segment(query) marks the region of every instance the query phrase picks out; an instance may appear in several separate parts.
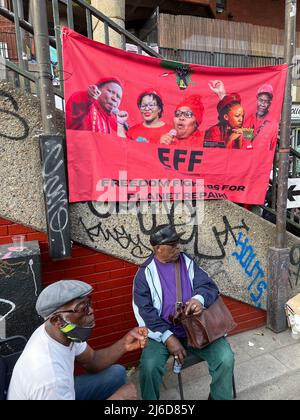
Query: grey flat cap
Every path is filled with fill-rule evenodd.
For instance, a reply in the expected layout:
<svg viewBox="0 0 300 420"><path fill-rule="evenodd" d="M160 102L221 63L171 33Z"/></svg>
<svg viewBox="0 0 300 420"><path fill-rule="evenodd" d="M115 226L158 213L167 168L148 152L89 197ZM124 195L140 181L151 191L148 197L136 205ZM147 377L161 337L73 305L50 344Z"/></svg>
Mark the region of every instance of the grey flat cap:
<svg viewBox="0 0 300 420"><path fill-rule="evenodd" d="M88 295L92 292L93 288L89 284L76 280L62 280L49 286L42 291L37 300L36 306L36 310L39 315L45 319L47 318L57 310L61 307L70 302L76 299L84 297Z"/></svg>

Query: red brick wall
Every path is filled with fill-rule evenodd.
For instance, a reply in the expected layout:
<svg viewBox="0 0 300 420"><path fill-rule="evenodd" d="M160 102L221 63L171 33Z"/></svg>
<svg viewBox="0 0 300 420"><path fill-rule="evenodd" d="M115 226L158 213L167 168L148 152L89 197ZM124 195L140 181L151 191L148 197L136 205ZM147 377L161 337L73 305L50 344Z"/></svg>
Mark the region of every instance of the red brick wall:
<svg viewBox="0 0 300 420"><path fill-rule="evenodd" d="M6 19L2 16L0 16L0 42L6 44L9 58L14 61L17 60L17 49L15 31L15 26L13 23Z"/></svg>
<svg viewBox="0 0 300 420"><path fill-rule="evenodd" d="M283 29L285 22L285 0L244 0L240 1L236 0L227 0L227 7L223 13L216 13L216 19L228 20L238 22L244 22L258 25ZM203 0L182 0L183 2L204 4ZM205 2L210 4L213 10L216 11L216 0ZM298 9L297 21L297 30L300 31L300 14ZM298 7L299 9L299 1L298 3Z"/></svg>
<svg viewBox="0 0 300 420"><path fill-rule="evenodd" d="M230 21L251 23L251 24L284 29L285 19L285 0L245 0L241 1L233 0L227 0L227 7L224 12L216 15L217 19L232 20ZM297 30L300 31L300 17L298 12L297 21Z"/></svg>
<svg viewBox="0 0 300 420"><path fill-rule="evenodd" d="M42 281L44 287L55 281L63 279L78 279L93 285L94 289L93 299L97 325L90 343L95 348L102 348L110 345L123 336L130 329L137 325L132 310L131 302L132 282L138 267L132 264L78 245L74 245L71 259L55 262L51 261L48 253L47 236L31 229L16 224L0 218L0 244L11 243L11 235L24 234L27 241L40 240L42 268ZM251 306L225 297L226 303L230 309L238 325L233 334L265 325L266 319L265 311L255 309ZM130 365L135 364L139 359L139 352L127 354L121 362Z"/></svg>

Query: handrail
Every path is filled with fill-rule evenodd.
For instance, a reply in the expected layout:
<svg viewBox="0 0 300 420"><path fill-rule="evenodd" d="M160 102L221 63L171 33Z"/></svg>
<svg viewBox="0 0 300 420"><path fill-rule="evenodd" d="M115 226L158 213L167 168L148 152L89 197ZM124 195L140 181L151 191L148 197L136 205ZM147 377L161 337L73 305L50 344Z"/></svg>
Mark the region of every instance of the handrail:
<svg viewBox="0 0 300 420"><path fill-rule="evenodd" d="M266 211L275 216L277 216L277 212L273 208L262 205L263 206L258 206L262 209ZM288 217L287 218L287 225L291 225L290 226L295 228L300 231L300 224L296 223Z"/></svg>
<svg viewBox="0 0 300 420"><path fill-rule="evenodd" d="M131 33L117 24L112 20L99 11L89 4L82 0L71 0L75 3L89 11L92 15L108 25L112 29L121 35L123 35L129 40L141 48L150 55L159 58L163 58L163 56L157 53L150 47L144 43L136 37ZM0 14L7 19L14 23L14 13L5 8L0 6ZM33 26L23 19L20 19L19 22L21 28L32 34L34 34ZM53 37L49 37L51 46L56 47L56 41ZM58 0L67 6L69 4L69 0Z"/></svg>
<svg viewBox="0 0 300 420"><path fill-rule="evenodd" d="M1 15L7 19L14 23L15 19L14 18L14 13L10 11L4 7L0 6L0 15ZM33 34L33 26L23 19L19 19L20 24L21 28L32 34Z"/></svg>
<svg viewBox="0 0 300 420"><path fill-rule="evenodd" d="M106 43L108 40L108 28L110 28L122 36L124 41L126 38L138 47L139 51L142 49L150 55L159 58L163 58L163 56L157 53L151 48L132 34L120 26L101 12L83 0L52 0L54 7L53 11L54 17L58 18L58 5L62 4L67 7L69 26L72 27L74 22L73 10L72 5L74 3L85 10L87 21L87 31L89 36L92 37L92 17L93 17L103 22L105 27L104 30L106 37ZM35 74L8 60L2 59L5 60L6 66L17 74L37 84L38 78ZM34 28L30 23L23 19L18 18L19 27L34 36ZM0 15L12 22L15 23L15 15L12 11L0 6ZM60 46L60 28L56 33L56 37L49 37L49 42L52 47L56 48ZM54 94L61 98L64 98L63 89L54 88ZM295 160L300 158L300 152L292 148L290 150ZM268 207L260 206L269 212L276 214L276 212ZM288 222L298 229L300 229L300 225L288 220ZM59 62L61 63L61 57L58 57ZM56 18L56 26L59 22ZM58 49L58 56L60 52Z"/></svg>
<svg viewBox="0 0 300 420"><path fill-rule="evenodd" d="M163 56L157 53L150 47L146 44L140 40L131 33L117 24L112 20L106 16L101 12L89 4L82 0L72 0L77 4L86 9L90 11L93 16L97 18L103 22L107 23L109 27L113 29L121 35L125 35L127 39L131 41L135 44L140 47L146 52L150 55L159 58L163 58ZM68 0L58 0L67 3L68 3Z"/></svg>
<svg viewBox="0 0 300 420"><path fill-rule="evenodd" d="M291 154L297 158L300 159L300 153L296 150L291 147L290 150Z"/></svg>
<svg viewBox="0 0 300 420"><path fill-rule="evenodd" d="M89 4L82 0L53 0L53 5L57 4L54 8L54 14L58 15L58 4L61 3L67 7L69 27L74 27L73 11L72 6L73 2L79 6L85 9L87 18L91 26L92 16L97 19L103 22L105 26L106 42L108 41L108 27L124 37L124 40L128 40L135 44L139 49L144 51L150 55L159 58L163 58L163 56L157 53L151 48L132 34L117 24L109 18ZM35 83L38 80L26 68L22 68L22 65L17 65L6 59L5 62L7 67L12 70L17 74ZM18 18L18 24L20 28L32 35L34 35L34 28L30 23L23 19ZM9 10L4 7L0 6L0 15L12 22L15 23L15 13ZM49 45L57 49L60 45L60 38L55 28L56 37L49 37ZM64 93L61 85L61 89L55 88L54 93L63 99ZM58 52L59 70L62 71L62 62L61 49L59 48ZM92 28L88 28L88 34L92 36Z"/></svg>
<svg viewBox="0 0 300 420"><path fill-rule="evenodd" d="M13 23L15 22L14 13L5 8L1 6L0 7L0 15L4 17ZM19 23L21 28L28 32L32 35L34 35L34 30L32 25L23 19L19 19ZM50 45L56 48L56 41L54 37L49 37L49 41Z"/></svg>

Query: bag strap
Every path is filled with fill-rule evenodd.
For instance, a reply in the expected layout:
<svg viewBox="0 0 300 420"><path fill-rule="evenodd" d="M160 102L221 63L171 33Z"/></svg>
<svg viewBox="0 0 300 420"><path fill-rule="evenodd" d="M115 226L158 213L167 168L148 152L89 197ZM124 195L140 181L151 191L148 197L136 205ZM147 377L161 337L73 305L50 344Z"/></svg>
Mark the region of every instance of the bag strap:
<svg viewBox="0 0 300 420"><path fill-rule="evenodd" d="M178 308L178 304L182 304L182 295L181 278L180 265L180 261L179 259L176 263L176 296L177 302L176 300L176 305Z"/></svg>

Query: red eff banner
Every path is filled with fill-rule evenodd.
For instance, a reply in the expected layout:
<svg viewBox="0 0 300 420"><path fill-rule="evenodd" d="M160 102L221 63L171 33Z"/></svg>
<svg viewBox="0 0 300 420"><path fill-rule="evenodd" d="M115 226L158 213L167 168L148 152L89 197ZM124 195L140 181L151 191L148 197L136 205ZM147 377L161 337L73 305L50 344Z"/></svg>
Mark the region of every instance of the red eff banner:
<svg viewBox="0 0 300 420"><path fill-rule="evenodd" d="M149 201L194 199L228 199L239 203L262 204L266 193L277 140L287 69L287 65L258 68L219 68L178 63L126 52L90 40L64 27L63 34L63 46L70 201Z"/></svg>

